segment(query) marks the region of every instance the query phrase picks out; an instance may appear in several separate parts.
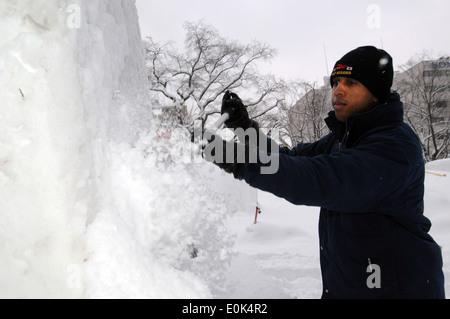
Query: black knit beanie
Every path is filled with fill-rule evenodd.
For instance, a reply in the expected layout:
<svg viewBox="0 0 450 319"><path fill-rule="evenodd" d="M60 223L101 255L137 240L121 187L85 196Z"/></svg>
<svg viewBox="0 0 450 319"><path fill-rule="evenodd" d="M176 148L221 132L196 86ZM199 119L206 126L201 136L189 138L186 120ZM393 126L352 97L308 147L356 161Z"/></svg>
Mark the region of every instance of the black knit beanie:
<svg viewBox="0 0 450 319"><path fill-rule="evenodd" d="M367 87L370 92L382 102L386 100L390 93L393 82L393 59L386 51L370 46L363 46L365 47L360 47L346 54L338 61L336 63L330 78L331 85L333 85L333 79L336 77L346 77L351 78L360 82Z"/></svg>

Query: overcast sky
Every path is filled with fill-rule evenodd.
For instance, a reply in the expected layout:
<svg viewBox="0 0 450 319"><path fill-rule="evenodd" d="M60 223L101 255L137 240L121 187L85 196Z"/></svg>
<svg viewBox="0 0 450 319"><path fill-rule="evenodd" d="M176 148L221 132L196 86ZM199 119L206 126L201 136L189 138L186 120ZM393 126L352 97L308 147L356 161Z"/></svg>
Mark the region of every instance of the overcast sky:
<svg viewBox="0 0 450 319"><path fill-rule="evenodd" d="M383 48L393 56L396 69L418 53L428 51L434 56L450 56L450 0L429 0L425 1L411 0L313 0L306 1L296 0L136 0L140 21L142 37L151 36L158 42L174 41L181 44L185 34L183 27L184 22L194 22L202 19L216 28L222 36L245 43L255 40L269 44L279 52L270 64L264 65L261 69L287 79L303 79L323 84L323 77L329 73L336 60L352 49L362 45L373 45Z"/></svg>

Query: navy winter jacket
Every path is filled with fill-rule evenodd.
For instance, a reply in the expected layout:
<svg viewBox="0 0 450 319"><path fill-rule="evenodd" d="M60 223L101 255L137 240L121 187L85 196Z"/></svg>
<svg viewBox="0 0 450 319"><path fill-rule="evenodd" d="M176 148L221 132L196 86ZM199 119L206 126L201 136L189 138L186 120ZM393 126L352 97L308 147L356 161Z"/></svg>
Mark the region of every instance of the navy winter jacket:
<svg viewBox="0 0 450 319"><path fill-rule="evenodd" d="M326 121L332 132L315 143L301 144L291 150L286 148L280 149L279 155L279 168L276 173L264 175L260 173L261 163L247 165L244 180L253 187L270 192L295 204L321 207L319 223L320 256L323 286L323 298L445 298L441 249L428 233L432 223L423 215L424 177L424 164L421 147L418 139L409 126L403 122L403 104L398 100L374 108L368 112L349 117L346 123L338 122L332 111Z"/></svg>

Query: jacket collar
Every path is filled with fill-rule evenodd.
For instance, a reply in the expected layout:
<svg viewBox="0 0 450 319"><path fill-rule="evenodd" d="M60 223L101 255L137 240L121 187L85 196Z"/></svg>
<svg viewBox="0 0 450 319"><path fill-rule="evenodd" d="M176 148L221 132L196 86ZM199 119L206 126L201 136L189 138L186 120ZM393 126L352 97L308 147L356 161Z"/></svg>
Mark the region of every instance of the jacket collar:
<svg viewBox="0 0 450 319"><path fill-rule="evenodd" d="M339 140L342 140L346 134L352 135L353 139L358 137L374 128L386 125L403 122L404 111L403 110L403 103L399 101L394 101L381 104L376 106L367 112L351 116L347 120L347 122L339 122L336 117L334 111L331 111L325 121L332 132L337 136Z"/></svg>

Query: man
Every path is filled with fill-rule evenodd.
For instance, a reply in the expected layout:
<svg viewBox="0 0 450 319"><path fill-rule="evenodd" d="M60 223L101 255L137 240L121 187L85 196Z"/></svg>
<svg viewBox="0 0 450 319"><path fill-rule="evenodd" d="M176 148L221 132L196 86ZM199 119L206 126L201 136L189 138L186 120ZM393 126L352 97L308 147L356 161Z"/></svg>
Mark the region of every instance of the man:
<svg viewBox="0 0 450 319"><path fill-rule="evenodd" d="M266 164L259 161L248 161L248 155L236 154L223 164L212 156L207 157L221 168L254 187L274 194L295 204L321 207L319 224L320 256L323 285L323 298L445 298L441 250L429 234L431 223L423 214L424 176L424 164L421 147L417 137L408 125L403 122L403 105L398 94L391 92L393 77L393 67L391 55L374 47L361 47L348 53L335 64L331 78L333 110L325 121L332 132L315 143L301 144L292 149L282 148L275 150L272 146L271 155L277 158L279 168L272 174L263 174L260 169ZM227 92L224 98L222 112L230 113L230 120L225 123L229 128L258 129L257 123L249 119L247 111L237 95ZM243 142L247 151L256 146L248 139ZM230 151L225 146L228 142L223 142L225 153Z"/></svg>

